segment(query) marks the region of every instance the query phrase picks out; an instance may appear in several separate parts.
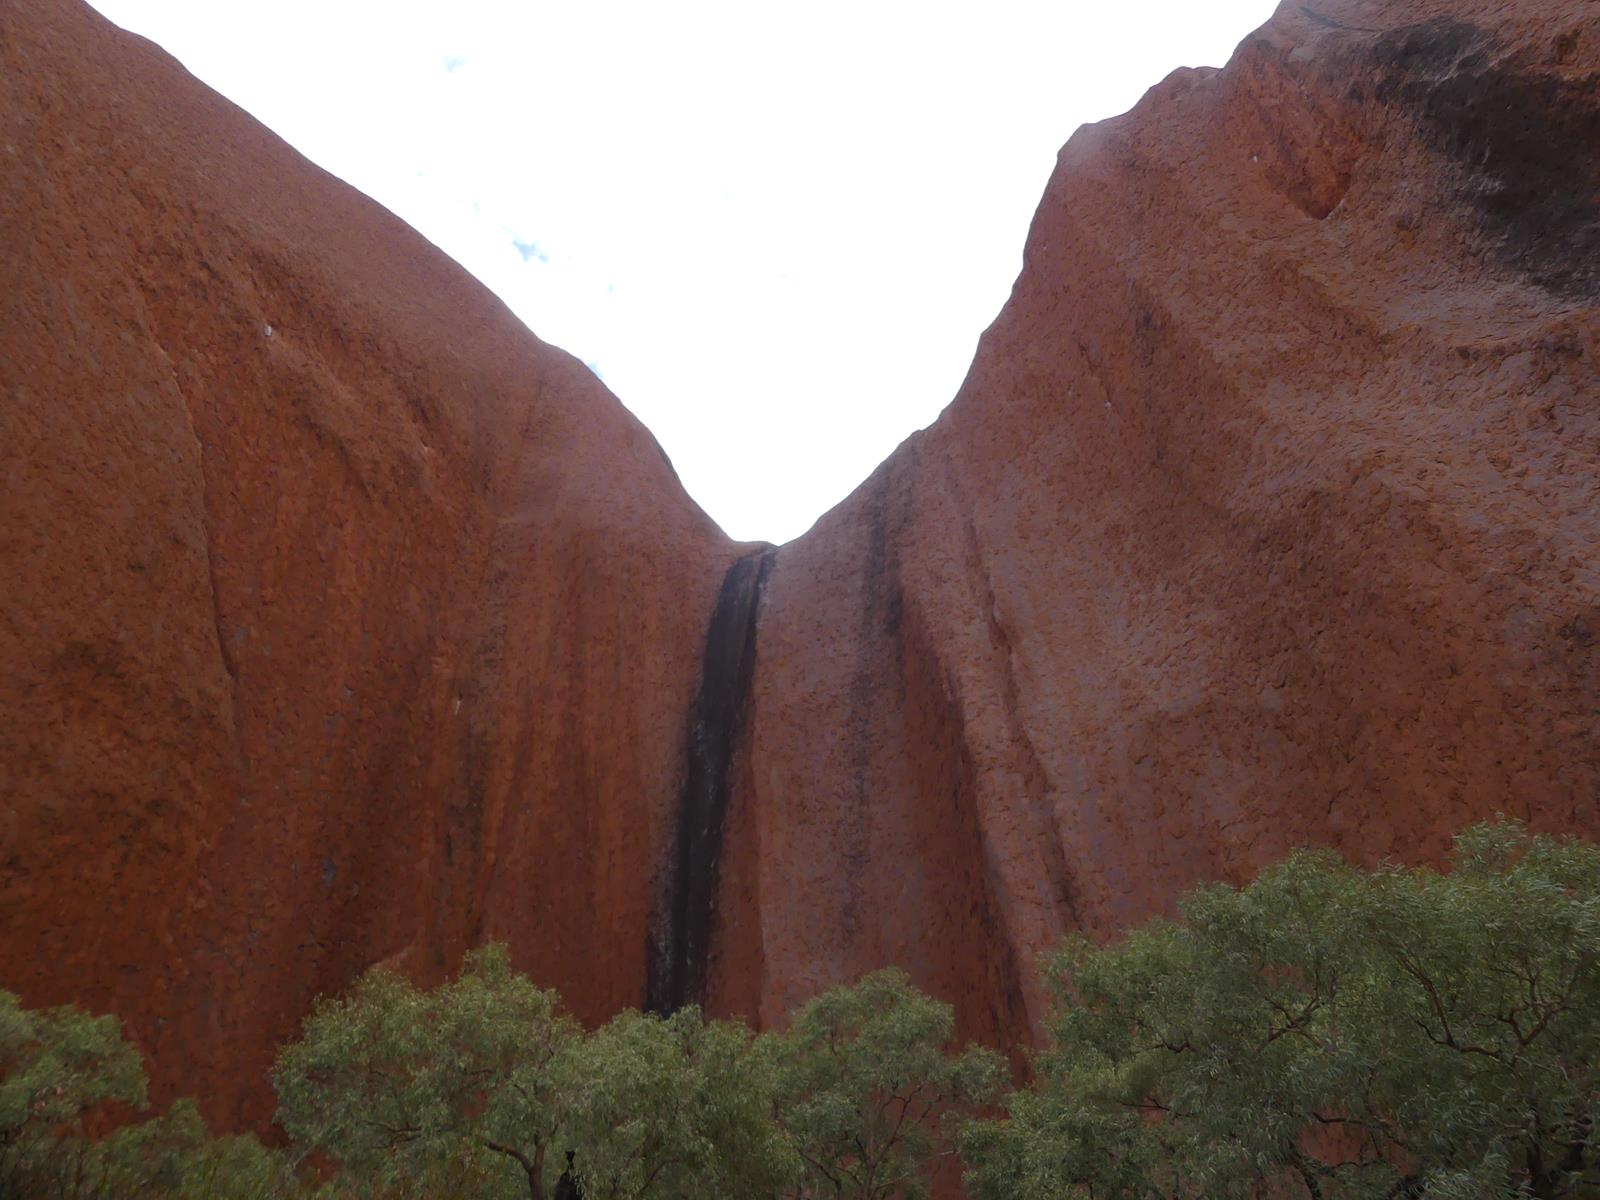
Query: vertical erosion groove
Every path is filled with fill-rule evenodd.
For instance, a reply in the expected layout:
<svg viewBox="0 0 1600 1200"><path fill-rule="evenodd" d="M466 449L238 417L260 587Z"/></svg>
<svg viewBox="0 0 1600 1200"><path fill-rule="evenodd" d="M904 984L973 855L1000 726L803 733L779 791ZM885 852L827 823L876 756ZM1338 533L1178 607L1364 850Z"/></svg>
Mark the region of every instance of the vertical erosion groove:
<svg viewBox="0 0 1600 1200"><path fill-rule="evenodd" d="M726 573L705 636L700 683L688 732L687 765L671 860L648 948L647 1009L664 1014L704 999L708 951L713 930L724 817L728 805L731 768L744 723L755 662L757 610L774 552L769 546L737 560Z"/></svg>

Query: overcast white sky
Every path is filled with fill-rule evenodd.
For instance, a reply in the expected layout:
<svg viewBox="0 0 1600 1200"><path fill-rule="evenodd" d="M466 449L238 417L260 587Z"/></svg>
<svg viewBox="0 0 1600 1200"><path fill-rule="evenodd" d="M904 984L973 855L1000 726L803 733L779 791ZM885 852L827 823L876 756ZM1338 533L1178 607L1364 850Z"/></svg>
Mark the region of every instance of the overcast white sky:
<svg viewBox="0 0 1600 1200"><path fill-rule="evenodd" d="M1024 234L1059 147L1079 124L1122 112L1178 65L1221 65L1241 38L1271 15L1274 0L801 0L448 0L90 0L106 16L162 44L202 79L257 116L313 160L385 204L471 270L541 336L585 359L658 437L693 495L734 538L787 541L850 491L910 432L932 421L958 388L980 333L1001 306L1019 267Z"/></svg>

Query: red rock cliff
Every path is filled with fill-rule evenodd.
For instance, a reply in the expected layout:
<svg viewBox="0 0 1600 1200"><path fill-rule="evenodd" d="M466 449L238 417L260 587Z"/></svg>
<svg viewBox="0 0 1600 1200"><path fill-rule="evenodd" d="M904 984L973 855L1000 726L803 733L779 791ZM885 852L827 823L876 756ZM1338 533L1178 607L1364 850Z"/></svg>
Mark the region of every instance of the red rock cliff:
<svg viewBox="0 0 1600 1200"><path fill-rule="evenodd" d="M165 1083L200 1093L225 1120L271 1113L263 1067L318 991L335 991L376 960L431 975L483 939L509 939L519 962L593 1019L643 1000L650 885L675 802L705 623L733 548L687 498L651 437L576 360L538 341L477 283L393 216L311 165L160 52L69 0L0 4L0 575L0 982L33 1003L76 1001L123 1014Z"/></svg>
<svg viewBox="0 0 1600 1200"><path fill-rule="evenodd" d="M1206 878L1241 879L1298 844L1332 844L1363 860L1436 858L1460 824L1500 811L1598 836L1600 652L1600 12L1577 0L1293 1L1221 71L1177 72L1126 117L1083 130L1066 146L1029 238L1022 275L952 407L799 542L743 558L684 497L649 436L575 361L535 340L478 286L391 216L315 170L160 54L64 0L0 7L0 387L0 550L7 590L0 631L0 987L122 1012L163 1073L235 1120L269 1112L261 1068L311 1000L378 960L431 976L477 940L508 938L519 962L593 1018L624 1005L696 998L771 1021L821 986L893 961L957 1004L968 1034L1024 1037L1040 1006L1033 956L1064 928L1114 932Z"/></svg>
<svg viewBox="0 0 1600 1200"><path fill-rule="evenodd" d="M1067 144L1032 227L1021 275L952 406L805 537L775 555L758 612L756 659L727 830L711 997L772 1019L819 987L893 961L957 1004L969 1032L1023 1037L1040 1007L1034 956L1064 928L1106 933L1148 916L1203 879L1242 880L1299 844L1331 845L1361 860L1437 858L1460 825L1504 811L1547 829L1600 833L1600 6L1568 0L1315 0L1290 3L1220 71L1177 71L1127 116L1082 130Z"/></svg>

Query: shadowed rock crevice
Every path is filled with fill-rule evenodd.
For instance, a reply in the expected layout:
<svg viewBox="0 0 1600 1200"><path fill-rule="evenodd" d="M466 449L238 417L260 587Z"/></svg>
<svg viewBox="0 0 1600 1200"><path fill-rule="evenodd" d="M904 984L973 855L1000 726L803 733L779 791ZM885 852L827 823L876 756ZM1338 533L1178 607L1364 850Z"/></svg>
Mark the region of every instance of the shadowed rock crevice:
<svg viewBox="0 0 1600 1200"><path fill-rule="evenodd" d="M726 572L706 634L700 684L689 729L686 773L666 882L647 950L649 958L646 1008L662 1015L703 1000L718 886L719 866L729 794L731 768L745 721L756 656L757 611L775 551L769 545L737 560Z"/></svg>
<svg viewBox="0 0 1600 1200"><path fill-rule="evenodd" d="M1375 99L1410 110L1429 146L1458 163L1468 178L1462 198L1470 205L1497 261L1547 291L1570 300L1600 297L1600 74L1550 71L1506 54L1489 32L1465 21L1441 18L1394 30L1379 38L1373 53L1377 72Z"/></svg>

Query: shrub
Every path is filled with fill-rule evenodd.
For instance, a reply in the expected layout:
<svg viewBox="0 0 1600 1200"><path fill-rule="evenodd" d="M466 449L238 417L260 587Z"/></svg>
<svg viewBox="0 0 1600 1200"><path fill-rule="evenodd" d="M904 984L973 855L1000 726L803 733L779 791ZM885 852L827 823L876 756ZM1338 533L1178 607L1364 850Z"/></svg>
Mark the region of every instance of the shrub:
<svg viewBox="0 0 1600 1200"><path fill-rule="evenodd" d="M1600 1177L1600 848L1529 835L1514 823L1474 827L1458 839L1452 873L1389 868L1367 875L1320 853L1300 853L1241 890L1212 886L1189 896L1177 922L1156 922L1107 949L1074 940L1048 964L1057 1002L1034 1085L1007 1098L1008 1119L973 1123L961 1138L971 1192L978 1198L1195 1197L1431 1198L1596 1195Z"/></svg>
<svg viewBox="0 0 1600 1200"><path fill-rule="evenodd" d="M267 1200L305 1194L285 1161L249 1136L211 1139L194 1104L180 1100L162 1117L126 1125L104 1138L91 1138L84 1129L87 1116L106 1105L122 1105L137 1110L146 1107L147 1080L139 1054L123 1037L120 1023L112 1016L93 1017L72 1006L31 1012L12 993L0 992L0 1196L47 1196L57 1200Z"/></svg>
<svg viewBox="0 0 1600 1200"><path fill-rule="evenodd" d="M786 1147L768 1122L772 1071L764 1054L742 1025L704 1021L696 1008L665 1018L627 1012L589 1036L559 1012L559 999L511 970L505 947L493 946L469 955L459 979L430 992L382 969L365 974L346 998L320 1002L305 1024L303 1040L282 1050L275 1073L280 1122L297 1142L338 1159L345 1180L365 1194L523 1196L543 1200L565 1167L564 1150L576 1150L575 1170L590 1200L772 1194L793 1169Z"/></svg>
<svg viewBox="0 0 1600 1200"><path fill-rule="evenodd" d="M804 1005L779 1043L780 1069L777 1085L777 1118L804 1163L804 1180L795 1195L881 1200L891 1196L918 1196L926 1193L929 1164L952 1151L951 1120L994 1097L1006 1069L1001 1057L977 1046L955 1055L946 1052L954 1029L951 1008L915 990L902 971L890 969L870 974L852 987L836 987Z"/></svg>

